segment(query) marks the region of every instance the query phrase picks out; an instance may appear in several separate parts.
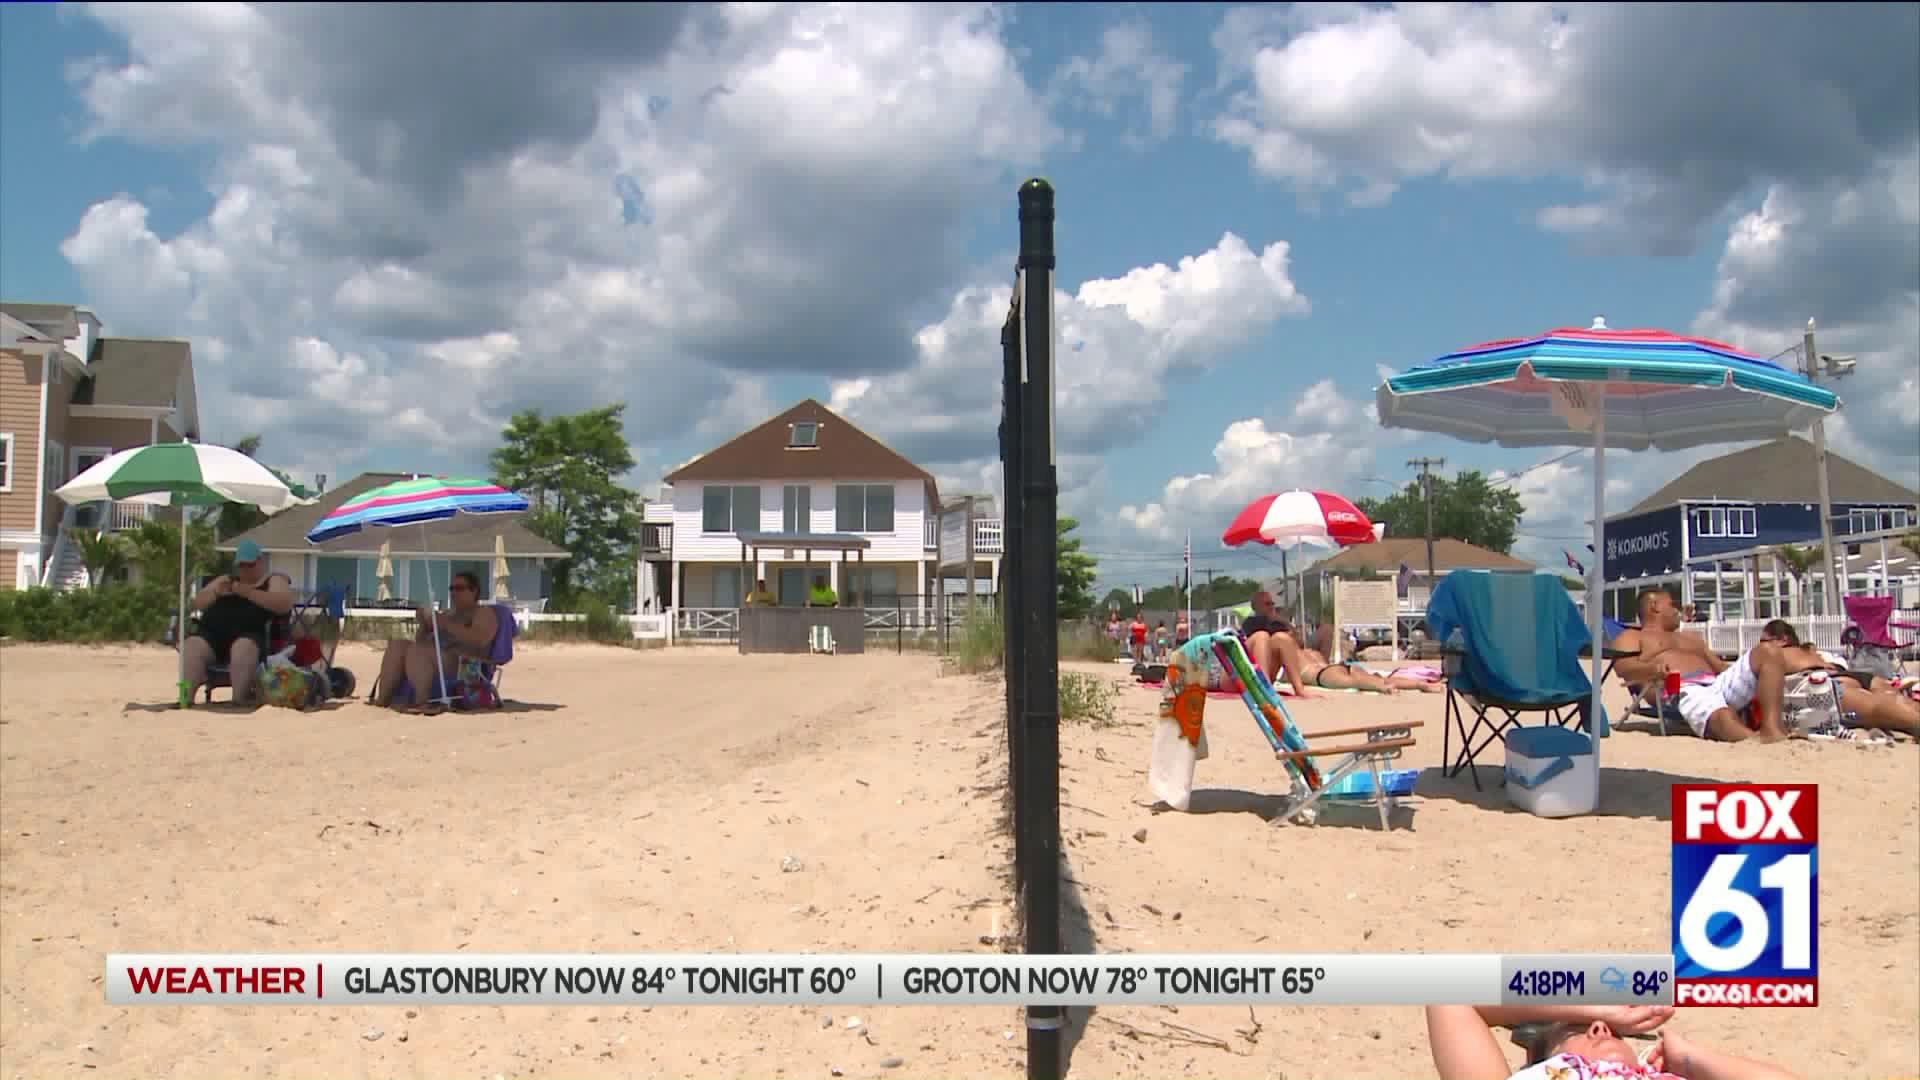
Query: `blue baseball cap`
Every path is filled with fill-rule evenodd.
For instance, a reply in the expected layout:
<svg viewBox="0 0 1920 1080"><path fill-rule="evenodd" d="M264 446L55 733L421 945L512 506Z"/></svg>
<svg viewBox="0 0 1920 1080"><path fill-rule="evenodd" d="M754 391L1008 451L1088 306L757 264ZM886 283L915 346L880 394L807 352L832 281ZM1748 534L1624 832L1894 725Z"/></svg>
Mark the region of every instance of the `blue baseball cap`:
<svg viewBox="0 0 1920 1080"><path fill-rule="evenodd" d="M250 540L242 540L237 544L235 552L235 561L241 563L250 563L258 561L261 557L261 550L257 542Z"/></svg>

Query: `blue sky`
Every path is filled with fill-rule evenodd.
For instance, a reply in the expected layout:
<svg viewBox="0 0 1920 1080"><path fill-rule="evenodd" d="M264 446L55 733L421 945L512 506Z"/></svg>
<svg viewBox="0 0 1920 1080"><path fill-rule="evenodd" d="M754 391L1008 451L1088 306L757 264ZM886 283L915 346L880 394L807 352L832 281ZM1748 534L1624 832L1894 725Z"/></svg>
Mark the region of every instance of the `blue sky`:
<svg viewBox="0 0 1920 1080"><path fill-rule="evenodd" d="M1289 302L1264 279L1218 307L1206 272L1109 290L1084 311L1099 337L1060 364L1081 363L1086 415L1062 447L1066 503L1123 580L1189 529L1205 545L1248 492L1306 486L1375 494L1418 453L1458 466L1520 469L1550 455L1386 436L1363 415L1381 364L1397 368L1476 341L1589 322L1695 330L1772 353L1813 313L1865 361L1835 445L1910 483L1916 473L1914 278L1920 234L1900 193L1919 143L1910 109L1832 76L1836 55L1895 85L1914 85L1876 41L1905 31L1906 13L1808 22L1721 6L1717 24L1637 5L1534 15L1517 9L1038 5L971 15L963 5L868 14L790 9L765 19L636 15L629 27L553 6L533 37L504 12L448 35L375 8L217 17L12 3L0 8L0 131L37 153L0 155L0 291L7 299L88 303L114 333L192 338L210 439L262 431L275 461L341 478L363 468L476 469L512 407L570 408L624 398L643 482L796 399L841 394L851 417L933 469L948 488L982 486L994 437L983 389L998 361L955 297L1010 281L1017 181L1039 173L1058 188L1061 289L1207 253L1230 231L1255 254L1284 240ZM1773 69L1754 91L1631 70L1631 44L1734 35L1826 36L1819 70ZM1585 465L1572 461L1524 477L1530 554L1555 554L1585 515ZM1753 97L1805 78L1852 109L1852 139L1833 137L1833 115L1728 122ZM1626 506L1697 457L1611 468L1610 506ZM1846 311L1787 253L1852 249ZM394 65L342 45L370 37L444 52L441 62ZM1815 168L1778 148L1815 123L1832 145ZM459 82L517 55L543 83ZM1848 194L1884 215L1877 244L1836 208ZM1258 418L1259 453L1220 456L1232 424ZM700 115L716 85L756 108ZM636 120L617 104L645 91L661 115ZM647 205L639 222L618 222L620 191ZM949 355L914 341L929 326L944 326ZM1348 198L1376 180L1396 186L1385 200ZM1224 133L1237 116L1264 144Z"/></svg>

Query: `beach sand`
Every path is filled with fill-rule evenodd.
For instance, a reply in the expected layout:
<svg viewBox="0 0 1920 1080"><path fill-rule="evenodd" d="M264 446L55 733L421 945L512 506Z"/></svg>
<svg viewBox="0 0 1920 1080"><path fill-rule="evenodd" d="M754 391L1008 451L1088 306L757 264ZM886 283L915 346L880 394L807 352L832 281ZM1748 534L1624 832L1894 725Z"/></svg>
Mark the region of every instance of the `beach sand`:
<svg viewBox="0 0 1920 1080"><path fill-rule="evenodd" d="M99 985L106 952L420 952L991 951L1008 924L1002 688L996 679L937 675L929 656L740 657L729 649L621 650L527 644L506 674L507 711L410 718L353 704L315 714L171 709L172 654L155 648L0 647L0 1077L290 1077L1015 1076L1025 1061L1019 1013L1004 1007L858 1009L850 1016L803 1008L108 1008ZM1920 1010L1920 754L1915 747L1723 747L1630 733L1608 741L1608 804L1642 815L1541 822L1438 782L1383 836L1369 811L1334 812L1313 829L1270 825L1259 815L1285 783L1242 707L1216 701L1197 787L1248 790L1226 813L1153 814L1144 785L1155 693L1123 686L1114 726L1069 725L1063 733L1063 821L1074 926L1101 951L1661 951L1668 942L1666 783L1683 776L1823 782L1821 1008L1782 1014L1689 1010L1675 1023L1697 1037L1785 1060L1814 1077L1920 1075L1915 1019ZM1098 1010L1075 1039L1076 1077L1429 1077L1418 1009L1278 1008L1247 1009L1118 1007ZM1306 729L1405 713L1430 721L1409 765L1438 763L1440 697L1376 699L1339 695L1297 706ZM1167 1021L1217 1037L1228 1049L1171 1042ZM376 665L369 648L343 645L342 660L368 682ZM1124 682L1121 668L1085 669Z"/></svg>

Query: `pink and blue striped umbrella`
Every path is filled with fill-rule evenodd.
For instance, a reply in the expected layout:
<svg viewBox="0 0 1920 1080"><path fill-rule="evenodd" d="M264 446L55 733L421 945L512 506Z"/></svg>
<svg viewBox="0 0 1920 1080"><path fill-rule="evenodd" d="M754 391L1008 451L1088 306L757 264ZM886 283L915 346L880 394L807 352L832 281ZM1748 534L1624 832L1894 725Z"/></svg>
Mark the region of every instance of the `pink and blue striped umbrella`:
<svg viewBox="0 0 1920 1080"><path fill-rule="evenodd" d="M530 504L526 498L481 478L421 477L385 485L349 499L320 520L305 536L313 545L372 526L394 526L418 524L459 515L525 512Z"/></svg>

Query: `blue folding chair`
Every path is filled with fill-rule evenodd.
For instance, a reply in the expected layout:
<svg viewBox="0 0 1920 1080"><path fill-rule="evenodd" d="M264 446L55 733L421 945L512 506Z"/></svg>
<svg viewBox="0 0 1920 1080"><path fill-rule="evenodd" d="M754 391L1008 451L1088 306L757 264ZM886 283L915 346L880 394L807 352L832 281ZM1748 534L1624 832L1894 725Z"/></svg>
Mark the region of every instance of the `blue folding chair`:
<svg viewBox="0 0 1920 1080"><path fill-rule="evenodd" d="M1456 570L1445 577L1431 595L1425 618L1430 631L1443 643L1443 666L1447 676L1446 719L1443 726L1443 774L1450 777L1467 768L1478 790L1477 756L1527 715L1541 715L1544 723L1577 724L1583 730L1594 731L1589 713L1592 685L1579 655L1591 639L1580 614L1559 580L1551 575L1512 571ZM1463 739L1460 756L1451 756L1450 741L1455 732Z"/></svg>

